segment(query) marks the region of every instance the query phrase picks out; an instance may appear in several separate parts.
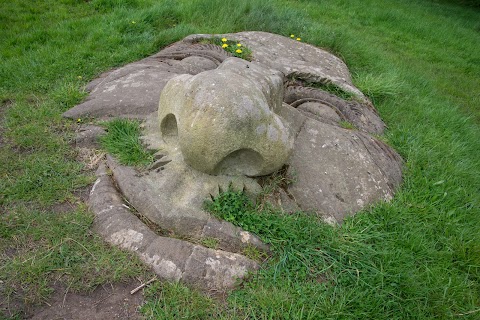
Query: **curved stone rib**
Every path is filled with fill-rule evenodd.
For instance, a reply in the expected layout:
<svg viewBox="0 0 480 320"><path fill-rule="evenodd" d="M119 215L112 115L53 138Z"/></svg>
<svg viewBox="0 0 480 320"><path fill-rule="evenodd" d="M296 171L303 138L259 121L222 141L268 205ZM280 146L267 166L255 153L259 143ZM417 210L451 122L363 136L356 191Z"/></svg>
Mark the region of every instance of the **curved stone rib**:
<svg viewBox="0 0 480 320"><path fill-rule="evenodd" d="M194 56L198 56L203 57L209 59L218 65L222 63L226 59L233 56L231 54L224 50L220 47L216 45L210 44L196 44L181 42L180 42L168 47L156 54L152 56L152 58L161 59L167 58L168 59L174 59L181 60L188 57Z"/></svg>
<svg viewBox="0 0 480 320"><path fill-rule="evenodd" d="M107 242L133 252L137 254L141 260L150 266L160 278L172 281L182 281L200 288L210 290L222 290L233 287L239 279L243 278L248 272L259 268L257 263L241 255L224 251L210 249L181 240L158 236L145 225L128 210L116 190L112 180L107 173L105 165L101 164L97 172L97 179L90 193L89 205L95 216L94 228Z"/></svg>
<svg viewBox="0 0 480 320"><path fill-rule="evenodd" d="M384 132L385 125L374 108L369 103L361 103L357 101L347 101L325 91L318 89L299 86L288 86L285 91L284 101L289 104L295 107L305 102L314 101L329 105L339 110L345 119L353 124L359 129L368 133L381 134Z"/></svg>
<svg viewBox="0 0 480 320"><path fill-rule="evenodd" d="M221 221L212 217L201 209L204 201L211 195L218 192L218 185L212 177L196 172L197 177L191 175L193 171L186 167L182 169L177 168L175 163L166 165L164 170L152 171L140 177L134 168L119 165L112 157L108 156L107 161L118 187L134 208L162 228L171 231L179 237L200 241L204 238L216 238L219 242L219 248L235 252L240 252L250 245L267 252L268 248L257 237L225 221ZM200 177L211 178L213 183Z"/></svg>

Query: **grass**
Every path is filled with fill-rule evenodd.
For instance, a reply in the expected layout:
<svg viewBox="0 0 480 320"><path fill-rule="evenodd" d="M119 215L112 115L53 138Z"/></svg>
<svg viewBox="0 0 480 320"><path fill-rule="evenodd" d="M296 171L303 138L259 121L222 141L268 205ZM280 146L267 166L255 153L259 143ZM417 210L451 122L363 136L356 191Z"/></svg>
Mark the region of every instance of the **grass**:
<svg viewBox="0 0 480 320"><path fill-rule="evenodd" d="M148 276L148 272L138 259L130 257L127 253L112 249L90 230L93 219L83 204L71 205L73 209L63 215L48 209L33 210L29 207L21 206L11 208L2 214L0 222L0 249L2 253L0 260L0 270L3 289L2 296L5 301L1 302L5 307L11 302L20 301L27 304L31 304L46 300L52 291L52 284L56 282L61 284L71 292L91 290L100 284L122 280L128 277L139 276Z"/></svg>
<svg viewBox="0 0 480 320"><path fill-rule="evenodd" d="M336 0L316 1L203 0L187 1L120 0L62 1L45 0L32 2L13 0L0 3L0 194L0 278L4 283L3 295L10 299L20 297L31 303L45 302L55 279L78 290L88 290L97 284L142 275L145 271L131 256L103 244L89 229L93 219L76 194L94 180L69 144L76 123L63 120L60 114L86 97L82 87L102 72L146 56L191 33L222 33L246 30L263 30L286 35L301 35L302 41L325 48L341 57L352 71L355 84L372 99L389 128L386 138L405 158L404 184L391 203L378 205L349 219L340 227L331 227L303 214L283 215L264 208L259 211L244 203L240 194L231 194L221 207L228 211L227 219L257 233L273 246L272 256L262 269L240 288L221 299L208 297L178 284L156 284L149 289L143 312L148 318L231 319L478 319L480 312L480 159L480 77L480 29L478 5L471 1L402 0L386 3L375 0L357 2ZM66 205L72 208L61 212L57 208Z"/></svg>
<svg viewBox="0 0 480 320"><path fill-rule="evenodd" d="M128 165L144 166L152 163L154 159L153 152L147 151L140 141L140 126L138 121L118 118L110 121L104 124L107 134L101 137L100 140L102 147L108 152L116 157L121 164Z"/></svg>

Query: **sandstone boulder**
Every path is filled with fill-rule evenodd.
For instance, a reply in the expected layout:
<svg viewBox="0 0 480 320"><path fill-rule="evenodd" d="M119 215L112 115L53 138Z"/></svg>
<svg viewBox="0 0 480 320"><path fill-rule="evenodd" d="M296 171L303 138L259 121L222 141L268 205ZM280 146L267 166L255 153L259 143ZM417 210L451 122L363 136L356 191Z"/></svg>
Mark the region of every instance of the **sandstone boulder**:
<svg viewBox="0 0 480 320"><path fill-rule="evenodd" d="M236 58L228 58L217 69L203 72L194 76L182 75L171 79L164 88L160 97L159 112L160 130L166 142L170 139L177 139L184 161L193 168L206 173L216 175L222 174L256 176L269 174L277 170L287 161L293 147L293 138L289 129L284 125L283 120L273 111L281 108L283 95L283 78L280 72Z"/></svg>

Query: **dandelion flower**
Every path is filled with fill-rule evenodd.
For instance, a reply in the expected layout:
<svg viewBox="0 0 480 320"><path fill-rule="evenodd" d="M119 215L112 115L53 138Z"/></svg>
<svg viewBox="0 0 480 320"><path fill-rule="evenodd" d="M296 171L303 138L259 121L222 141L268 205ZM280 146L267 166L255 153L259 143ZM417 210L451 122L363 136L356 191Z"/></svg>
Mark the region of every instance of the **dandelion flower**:
<svg viewBox="0 0 480 320"><path fill-rule="evenodd" d="M223 45L222 43L222 48L224 48L228 47L228 44L224 43Z"/></svg>
<svg viewBox="0 0 480 320"><path fill-rule="evenodd" d="M223 42L227 42L227 39L226 38L222 38L221 41Z"/></svg>
<svg viewBox="0 0 480 320"><path fill-rule="evenodd" d="M240 54L241 52L242 54L242 50L241 49L237 49L235 52Z"/></svg>
<svg viewBox="0 0 480 320"><path fill-rule="evenodd" d="M82 121L79 117L77 120L78 123L82 122Z"/></svg>
<svg viewBox="0 0 480 320"><path fill-rule="evenodd" d="M295 38L295 35L293 34L290 35L291 38Z"/></svg>
<svg viewBox="0 0 480 320"><path fill-rule="evenodd" d="M301 38L297 37L296 39L297 41L301 41Z"/></svg>
<svg viewBox="0 0 480 320"><path fill-rule="evenodd" d="M238 42L237 47L241 47L242 45L243 44L239 43Z"/></svg>

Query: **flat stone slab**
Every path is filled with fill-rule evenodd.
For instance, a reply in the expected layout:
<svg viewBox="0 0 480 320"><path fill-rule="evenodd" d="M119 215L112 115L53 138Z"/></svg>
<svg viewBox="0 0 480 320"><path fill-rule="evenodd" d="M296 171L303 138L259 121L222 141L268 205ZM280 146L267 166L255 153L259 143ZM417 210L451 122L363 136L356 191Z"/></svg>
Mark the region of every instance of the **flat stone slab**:
<svg viewBox="0 0 480 320"><path fill-rule="evenodd" d="M285 212L304 211L321 216L329 223L341 223L345 218L380 201L389 201L402 180L402 159L391 147L374 137L383 133L385 126L371 102L353 83L347 67L343 61L326 51L282 36L261 32L242 32L230 34L207 35L203 34L191 35L142 60L105 73L88 85L89 96L86 101L64 113L65 117L74 119L90 117L105 119L116 117L129 117L143 120L141 138L146 147L156 151L156 160L149 168L140 170L120 164L110 155L97 173L98 179L92 190L89 203L96 216L94 227L108 242L135 253L164 279L185 282L207 290L222 290L230 288L250 271L256 270L259 264L241 255L247 247L268 251L268 247L253 234L213 217L203 209L204 201L230 188L245 191L253 200L263 192L260 183L270 173L285 175L292 181L266 198ZM252 51L252 62L234 58L219 46L207 43L213 39L223 37L238 42ZM78 133L77 144L94 147L96 136L104 133L97 127L86 127ZM345 99L321 89L322 84L334 85L353 97ZM207 239L213 239L218 243L217 250L206 248L200 244Z"/></svg>

